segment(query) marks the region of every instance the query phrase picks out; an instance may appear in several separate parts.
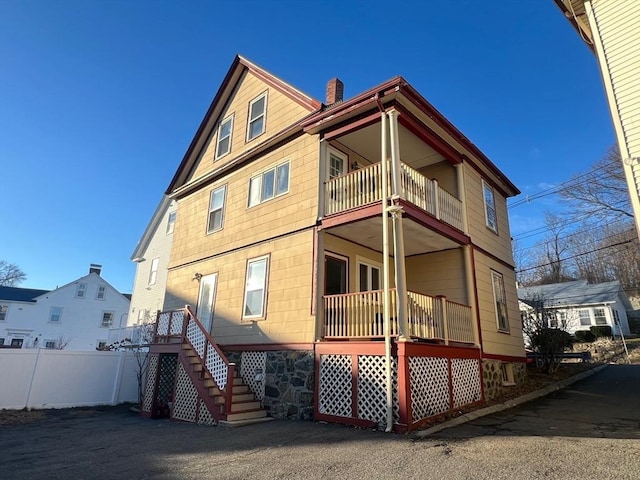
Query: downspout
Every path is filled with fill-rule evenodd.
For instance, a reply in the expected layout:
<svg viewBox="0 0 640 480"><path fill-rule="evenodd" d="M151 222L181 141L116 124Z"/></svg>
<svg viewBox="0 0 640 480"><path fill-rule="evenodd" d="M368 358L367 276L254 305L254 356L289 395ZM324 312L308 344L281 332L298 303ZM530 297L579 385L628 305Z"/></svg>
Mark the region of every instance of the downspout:
<svg viewBox="0 0 640 480"><path fill-rule="evenodd" d="M383 314L385 353L386 395L386 432L391 432L393 427L393 389L391 345L390 310L389 261L389 250L388 217L387 211L388 203L388 173L387 150L387 118L382 104L378 96L375 97L381 112L381 145L382 209L382 229L383 243L382 247L383 259Z"/></svg>

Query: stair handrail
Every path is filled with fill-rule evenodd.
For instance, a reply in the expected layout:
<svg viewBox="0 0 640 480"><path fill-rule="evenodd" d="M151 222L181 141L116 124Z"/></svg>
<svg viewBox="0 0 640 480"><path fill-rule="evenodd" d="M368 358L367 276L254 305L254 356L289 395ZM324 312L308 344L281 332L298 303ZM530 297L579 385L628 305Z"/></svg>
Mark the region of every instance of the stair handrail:
<svg viewBox="0 0 640 480"><path fill-rule="evenodd" d="M230 408L232 397L233 383L233 379L235 375L235 363L229 361L224 353L204 327L188 304L184 308L186 314L183 323L183 328L182 333L183 341L188 343L199 357L202 362L203 368L211 377L217 388L224 392L225 406L226 413L230 413ZM209 343L213 348L226 367L226 376L225 385L221 386L214 375L209 369L207 365L207 356ZM204 336L206 341L203 350L203 356L201 357L195 346L191 342L188 337L188 326L190 319L193 319L195 324Z"/></svg>

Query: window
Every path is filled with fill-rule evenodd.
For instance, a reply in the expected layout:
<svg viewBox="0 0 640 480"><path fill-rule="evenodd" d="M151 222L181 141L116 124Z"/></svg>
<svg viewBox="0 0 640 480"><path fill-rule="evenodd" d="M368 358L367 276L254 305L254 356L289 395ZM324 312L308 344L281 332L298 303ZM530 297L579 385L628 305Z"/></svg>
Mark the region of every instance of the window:
<svg viewBox="0 0 640 480"><path fill-rule="evenodd" d="M218 131L217 143L215 159L220 158L229 153L231 149L231 142L233 126L233 115L222 121L220 125Z"/></svg>
<svg viewBox="0 0 640 480"><path fill-rule="evenodd" d="M216 189L211 192L209 208L207 229L207 233L211 233L222 229L224 217L224 209L226 189L226 185Z"/></svg>
<svg viewBox="0 0 640 480"><path fill-rule="evenodd" d="M608 324L606 315L605 310L604 308L595 308L594 311L594 316L595 324L598 325L606 325Z"/></svg>
<svg viewBox="0 0 640 480"><path fill-rule="evenodd" d="M269 257L266 256L255 259L249 260L247 266L244 303L243 318L257 318L264 317L266 285L267 281L268 263Z"/></svg>
<svg viewBox="0 0 640 480"><path fill-rule="evenodd" d="M85 298L87 285L86 283L78 283L76 287L76 292L75 297L78 298Z"/></svg>
<svg viewBox="0 0 640 480"><path fill-rule="evenodd" d="M493 188L489 185L483 180L482 182L483 188L483 192L485 208L486 226L496 233L497 233L497 218L495 204L494 192Z"/></svg>
<svg viewBox="0 0 640 480"><path fill-rule="evenodd" d="M363 292L365 291L380 290L380 269L379 267L364 263L359 263L359 291Z"/></svg>
<svg viewBox="0 0 640 480"><path fill-rule="evenodd" d="M247 131L247 141L250 141L260 135L265 131L265 119L267 100L267 91L249 103L249 113Z"/></svg>
<svg viewBox="0 0 640 480"><path fill-rule="evenodd" d="M166 234L170 234L174 232L175 227L176 215L178 213L174 211L169 214L167 224L166 230Z"/></svg>
<svg viewBox="0 0 640 480"><path fill-rule="evenodd" d="M493 270L491 273L492 278L493 290L497 319L498 331L509 332L509 325L507 313L507 308L503 276Z"/></svg>
<svg viewBox="0 0 640 480"><path fill-rule="evenodd" d="M341 152L331 149L329 149L329 159L328 163L329 173L329 179L331 179L345 174L348 157Z"/></svg>
<svg viewBox="0 0 640 480"><path fill-rule="evenodd" d="M56 344L55 340L46 340L45 343L45 348L48 349L55 349Z"/></svg>
<svg viewBox="0 0 640 480"><path fill-rule="evenodd" d="M501 370L502 382L502 386L514 386L515 384L512 364L502 363L500 365Z"/></svg>
<svg viewBox="0 0 640 480"><path fill-rule="evenodd" d="M0 346L4 345L4 341L5 339L1 337L0 338Z"/></svg>
<svg viewBox="0 0 640 480"><path fill-rule="evenodd" d="M98 300L104 300L105 296L106 287L104 286L99 286L97 287L96 298Z"/></svg>
<svg viewBox="0 0 640 480"><path fill-rule="evenodd" d="M50 312L49 322L58 323L61 321L62 311L63 313L63 308L61 307L57 307L53 306L55 307L51 307Z"/></svg>
<svg viewBox="0 0 640 480"><path fill-rule="evenodd" d="M101 327L105 327L109 328L112 326L113 322L114 313L112 312L103 312L102 319Z"/></svg>
<svg viewBox="0 0 640 480"><path fill-rule="evenodd" d="M16 348L22 348L22 347L24 340L23 338L15 338L11 340L11 347Z"/></svg>
<svg viewBox="0 0 640 480"><path fill-rule="evenodd" d="M590 314L589 310L584 309L580 309L578 313L579 313L580 325L583 326L590 326L591 324Z"/></svg>
<svg viewBox="0 0 640 480"><path fill-rule="evenodd" d="M8 305L0 305L0 321L5 321L6 319L7 314L8 310Z"/></svg>
<svg viewBox="0 0 640 480"><path fill-rule="evenodd" d="M156 282L159 262L159 258L154 258L151 263L151 265L148 283L150 285L154 285Z"/></svg>
<svg viewBox="0 0 640 480"><path fill-rule="evenodd" d="M289 160L250 179L249 192L249 207L253 206L280 195L287 193L289 190Z"/></svg>

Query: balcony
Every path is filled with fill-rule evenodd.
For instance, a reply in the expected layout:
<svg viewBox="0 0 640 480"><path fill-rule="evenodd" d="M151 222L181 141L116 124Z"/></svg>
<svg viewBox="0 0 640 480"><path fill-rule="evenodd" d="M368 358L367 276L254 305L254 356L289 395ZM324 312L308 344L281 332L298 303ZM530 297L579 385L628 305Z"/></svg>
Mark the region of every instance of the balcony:
<svg viewBox="0 0 640 480"><path fill-rule="evenodd" d="M377 163L342 176L330 179L325 185L325 216L333 215L380 202L382 198L382 163ZM462 232L463 226L462 202L450 193L438 186L438 182L427 178L406 164L401 162L401 174L400 197L413 204L434 217ZM391 176L389 172L387 182L391 193Z"/></svg>
<svg viewBox="0 0 640 480"><path fill-rule="evenodd" d="M450 301L441 296L435 297L408 291L408 312L409 336L415 339L440 341L446 344L453 342L475 344L471 310L469 306ZM323 338L329 340L384 338L384 324L383 320L384 298L382 290L324 296L324 331ZM391 335L398 336L398 324L396 316L397 306L397 295L395 289L390 289Z"/></svg>

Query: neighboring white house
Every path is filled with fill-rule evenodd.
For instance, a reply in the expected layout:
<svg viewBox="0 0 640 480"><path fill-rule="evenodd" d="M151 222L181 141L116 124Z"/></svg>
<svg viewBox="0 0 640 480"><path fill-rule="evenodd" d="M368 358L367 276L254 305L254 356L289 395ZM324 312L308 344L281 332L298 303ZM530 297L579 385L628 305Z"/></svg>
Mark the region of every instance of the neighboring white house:
<svg viewBox="0 0 640 480"><path fill-rule="evenodd" d="M119 292L100 276L101 266L91 265L89 274L52 291L28 289L13 287L0 287L0 343L4 346L12 346L16 348L43 348L75 350L93 350L106 344L109 337L109 330L114 326L125 324L130 302L129 298Z"/></svg>
<svg viewBox="0 0 640 480"><path fill-rule="evenodd" d="M563 328L571 334L581 330L589 330L591 326L611 326L614 335L619 336L621 331L625 336L630 333L627 315L627 311L632 309L631 303L618 281L595 284L589 284L587 280L573 281L529 287L517 288L521 313L525 314L533 310L537 306L541 306L547 311L551 311L555 313L550 320L550 326Z"/></svg>
<svg viewBox="0 0 640 480"><path fill-rule="evenodd" d="M163 308L167 276L167 269L173 238L173 233L175 226L177 204L166 196L163 196L135 249L130 259L137 263L134 285L127 326L138 325L155 321L157 311Z"/></svg>

